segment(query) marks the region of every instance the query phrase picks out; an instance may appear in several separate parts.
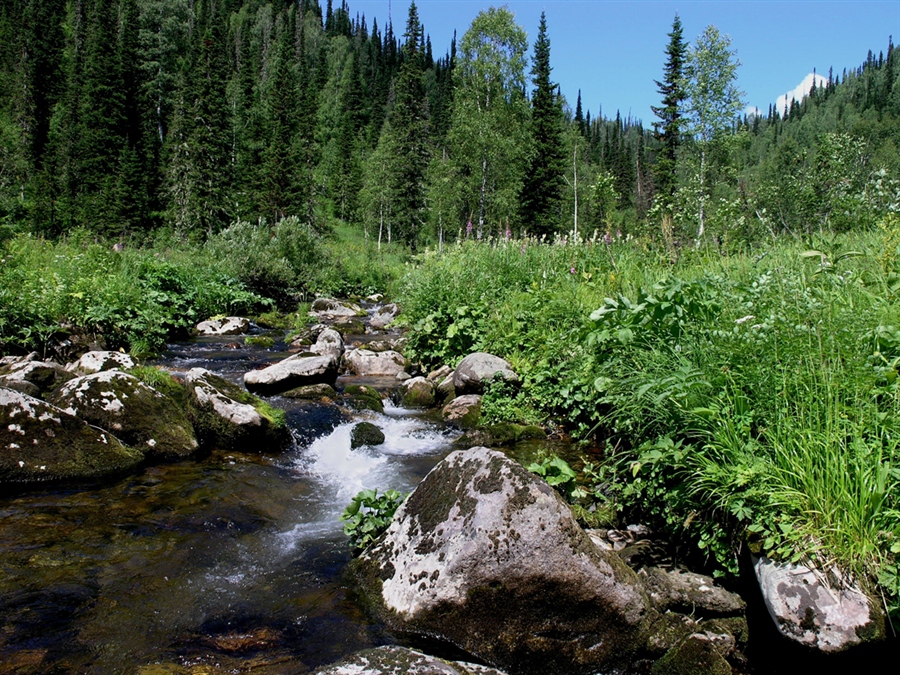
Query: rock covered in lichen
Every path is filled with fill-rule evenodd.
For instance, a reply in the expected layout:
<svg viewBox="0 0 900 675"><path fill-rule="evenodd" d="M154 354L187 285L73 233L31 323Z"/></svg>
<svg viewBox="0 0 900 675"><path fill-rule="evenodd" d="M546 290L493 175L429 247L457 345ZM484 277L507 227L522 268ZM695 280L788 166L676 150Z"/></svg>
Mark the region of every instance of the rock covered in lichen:
<svg viewBox="0 0 900 675"><path fill-rule="evenodd" d="M135 367L135 363L129 355L122 352L108 351L90 351L82 355L78 360L67 365L66 370L77 375L85 375L114 369L127 370Z"/></svg>
<svg viewBox="0 0 900 675"><path fill-rule="evenodd" d="M39 396L44 393L51 391L63 383L76 376L69 372L60 364L50 361L29 360L16 362L8 366L0 367L0 387L16 390L31 396Z"/></svg>
<svg viewBox="0 0 900 675"><path fill-rule="evenodd" d="M220 317L201 322L196 325L195 330L198 335L205 336L225 336L240 335L249 331L251 325L249 319L242 317Z"/></svg>
<svg viewBox="0 0 900 675"><path fill-rule="evenodd" d="M201 444L223 448L264 451L280 451L290 444L291 438L282 413L272 408L259 399L237 386L203 368L193 368L186 374L184 382L189 417Z"/></svg>
<svg viewBox="0 0 900 675"><path fill-rule="evenodd" d="M482 394L487 384L497 377L508 383L518 383L519 377L512 369L510 364L502 358L484 352L477 352L468 355L459 363L454 372L453 383L456 395L477 394Z"/></svg>
<svg viewBox="0 0 900 675"><path fill-rule="evenodd" d="M485 666L470 663L449 661L425 654L408 648L391 645L362 651L352 655L334 664L317 669L313 675L504 675L501 671Z"/></svg>
<svg viewBox="0 0 900 675"><path fill-rule="evenodd" d="M344 359L348 370L359 376L394 376L404 371L407 365L407 361L400 353L390 350L375 352L361 348L346 353Z"/></svg>
<svg viewBox="0 0 900 675"><path fill-rule="evenodd" d="M308 349L312 353L324 356L332 356L336 359L340 359L344 352L344 342L340 333L332 328L326 328L318 334L316 342Z"/></svg>
<svg viewBox="0 0 900 675"><path fill-rule="evenodd" d="M838 652L862 643L883 639L885 635L885 619L879 605L868 597L858 586L847 581L839 571L819 572L802 565L780 564L763 557L754 560L754 570L767 608L779 631L793 641L824 652Z"/></svg>
<svg viewBox="0 0 900 675"><path fill-rule="evenodd" d="M131 468L143 460L143 455L139 450L126 447L108 432L92 427L82 420L48 403L14 390L0 388L0 483L23 483L99 477Z"/></svg>
<svg viewBox="0 0 900 675"><path fill-rule="evenodd" d="M265 395L276 394L303 386L318 384L327 384L333 387L336 382L338 370L338 359L332 354L313 356L300 353L262 369L249 371L244 376L244 383L248 390Z"/></svg>
<svg viewBox="0 0 900 675"><path fill-rule="evenodd" d="M50 402L69 413L110 432L125 444L141 449L145 453L159 457L178 458L189 456L198 446L191 424L184 412L169 398L145 384L133 375L115 370L104 370L92 374L81 376L62 385L47 398Z"/></svg>
<svg viewBox="0 0 900 675"><path fill-rule="evenodd" d="M598 550L574 520L566 503L544 482L501 453L481 447L452 453L434 468L398 510L386 534L352 564L363 589L390 626L397 630L436 636L453 643L493 665L522 672L591 672L620 664L640 647L648 619L648 601L635 574L616 555Z"/></svg>

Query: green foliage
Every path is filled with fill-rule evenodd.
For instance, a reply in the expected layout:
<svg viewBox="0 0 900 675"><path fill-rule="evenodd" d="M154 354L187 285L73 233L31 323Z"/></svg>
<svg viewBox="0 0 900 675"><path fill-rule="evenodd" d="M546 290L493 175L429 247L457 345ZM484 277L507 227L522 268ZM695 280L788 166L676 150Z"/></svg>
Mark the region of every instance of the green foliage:
<svg viewBox="0 0 900 675"><path fill-rule="evenodd" d="M897 568L898 456L894 418L900 395L900 316L897 299L900 240L890 219L873 235L818 237L810 249L782 241L762 253L683 251L674 264L664 250L617 242L535 246L532 242L463 243L446 247L443 255L421 255L399 287L415 357L452 364L468 350L484 350L508 358L523 380L519 388L490 387L481 412L490 421L563 421L575 435L604 442L612 460L575 481L558 470L559 480L589 493L579 504L607 516L620 510L664 530L685 548L704 554L720 574L736 571L737 552L746 546L789 560L836 561L855 575L874 580Z"/></svg>
<svg viewBox="0 0 900 675"><path fill-rule="evenodd" d="M69 332L103 335L110 349L126 348L136 355L150 354L163 348L169 337L185 333L200 320L215 314L243 312L266 305L266 299L246 290L240 282L224 273L216 260L199 255L191 247L161 238L158 247L139 248L128 246L121 252L113 251L111 245L94 243L92 238L78 234L54 244L27 236L14 237L3 245L0 272L0 340L21 349L43 351L51 337Z"/></svg>
<svg viewBox="0 0 900 675"><path fill-rule="evenodd" d="M367 489L358 493L351 501L340 517L344 524L344 533L350 537L351 547L357 552L361 552L378 538L388 527L397 509L406 496L395 490L388 490L379 496L376 490Z"/></svg>

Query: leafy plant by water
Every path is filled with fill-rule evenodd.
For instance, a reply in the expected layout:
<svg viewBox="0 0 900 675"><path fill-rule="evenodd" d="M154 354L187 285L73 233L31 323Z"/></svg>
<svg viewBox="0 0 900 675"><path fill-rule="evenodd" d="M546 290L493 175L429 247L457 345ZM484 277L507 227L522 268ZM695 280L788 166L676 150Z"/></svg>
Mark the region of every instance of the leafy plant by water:
<svg viewBox="0 0 900 675"><path fill-rule="evenodd" d="M360 492L353 498L340 517L344 524L344 533L350 537L351 547L358 552L363 550L376 540L388 527L397 509L406 497L397 490L389 489L379 496L376 490L368 489Z"/></svg>

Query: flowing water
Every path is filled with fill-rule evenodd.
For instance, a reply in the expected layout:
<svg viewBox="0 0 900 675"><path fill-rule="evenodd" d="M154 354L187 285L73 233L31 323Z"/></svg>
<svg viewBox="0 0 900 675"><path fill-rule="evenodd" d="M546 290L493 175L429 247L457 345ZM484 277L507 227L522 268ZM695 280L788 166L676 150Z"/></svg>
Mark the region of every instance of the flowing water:
<svg viewBox="0 0 900 675"><path fill-rule="evenodd" d="M173 663L195 672L302 673L363 648L394 641L362 612L342 574L351 555L338 515L361 488L410 490L451 448L453 433L421 414L387 405L384 413L350 413L337 407L272 397L268 400L285 410L296 441L294 449L281 453L216 451L200 459L149 467L117 482L24 492L0 498L0 673L180 673ZM178 371L201 365L237 382L247 370L284 355L255 348L225 349L229 339L203 339L173 347L159 365ZM362 418L381 426L387 439L383 446L350 449L350 428ZM361 378L342 378L339 386Z"/></svg>

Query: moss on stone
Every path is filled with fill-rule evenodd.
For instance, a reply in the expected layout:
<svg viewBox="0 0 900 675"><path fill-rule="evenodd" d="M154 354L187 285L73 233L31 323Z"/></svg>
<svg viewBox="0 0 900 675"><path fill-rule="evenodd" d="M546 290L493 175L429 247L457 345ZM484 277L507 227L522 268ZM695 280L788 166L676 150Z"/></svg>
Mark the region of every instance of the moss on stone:
<svg viewBox="0 0 900 675"><path fill-rule="evenodd" d="M267 349L271 349L274 345L276 340L266 334L265 336L248 336L245 340L245 344L259 347Z"/></svg>

